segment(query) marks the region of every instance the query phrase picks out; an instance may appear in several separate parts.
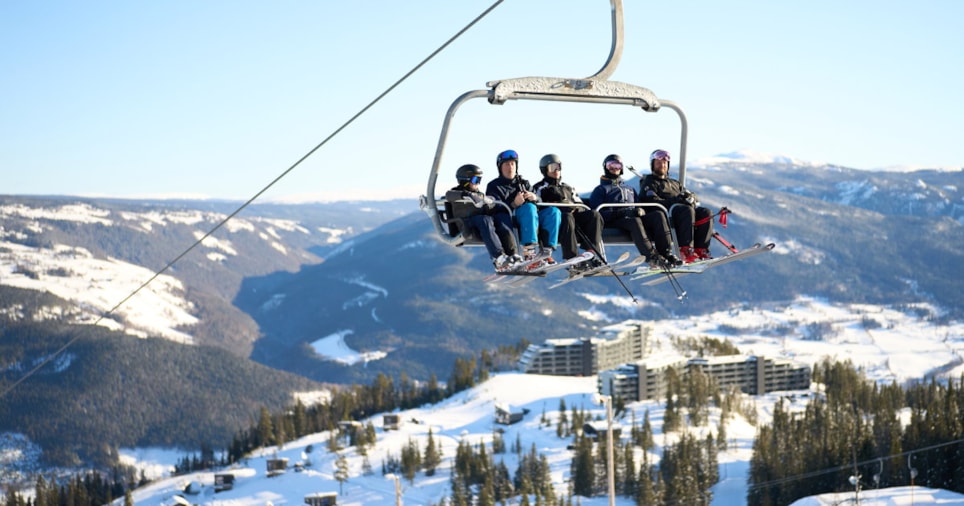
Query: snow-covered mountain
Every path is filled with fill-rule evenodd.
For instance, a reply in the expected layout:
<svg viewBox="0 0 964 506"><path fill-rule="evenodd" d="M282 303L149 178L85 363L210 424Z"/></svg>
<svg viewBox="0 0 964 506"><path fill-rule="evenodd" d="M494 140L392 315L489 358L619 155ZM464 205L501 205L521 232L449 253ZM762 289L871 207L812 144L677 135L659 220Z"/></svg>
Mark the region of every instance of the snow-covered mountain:
<svg viewBox="0 0 964 506"><path fill-rule="evenodd" d="M934 310L930 317L947 323L964 317L964 299L958 283L964 258L964 197L960 190L964 172L870 173L832 166L770 159L764 164L738 157L688 170L688 184L710 208L728 207L732 212L726 229L717 224L717 230L740 248L758 242L776 242L775 252L718 268L703 275L678 278L690 296L680 305L668 284L652 287L627 283L637 300L635 304L614 278L589 279L548 291L549 282L536 281L516 290L483 286L481 279L490 266L482 248L451 248L434 241L435 234L422 215L406 216L371 234L361 235L339 254L292 275L247 278L235 302L257 321L264 334L251 356L260 362L321 380L362 381L379 373L425 377L479 346L514 345L521 339L537 342L550 337L587 337L602 325L628 318L661 319L726 311L743 303L753 307L789 307L800 298L822 299L833 305L899 309L926 302ZM383 358L347 366L307 352L314 341L339 334L351 348ZM623 250L613 247L610 256Z"/></svg>
<svg viewBox="0 0 964 506"><path fill-rule="evenodd" d="M346 203L302 205L292 218L292 207L271 205L253 207L225 222L237 204L204 202L95 200L66 197L0 197L0 285L52 294L64 302L57 305L26 309L9 297L0 300L0 313L14 320L54 320L79 324L94 323L144 337L162 337L189 344L219 345L239 355L247 355L258 331L231 303L243 278L290 270L321 261L320 253L399 215L399 202L380 203L379 209L367 207L349 219L341 212ZM211 324L226 319L236 322L228 327ZM155 274L176 259L176 263L155 278ZM234 334L229 339L223 335L229 330Z"/></svg>

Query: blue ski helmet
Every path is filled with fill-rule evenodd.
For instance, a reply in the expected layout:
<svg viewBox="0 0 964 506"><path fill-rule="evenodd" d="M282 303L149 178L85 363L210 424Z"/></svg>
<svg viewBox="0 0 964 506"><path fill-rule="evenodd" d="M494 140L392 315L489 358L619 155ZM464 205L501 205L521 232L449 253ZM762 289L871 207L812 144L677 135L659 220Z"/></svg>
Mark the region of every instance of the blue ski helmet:
<svg viewBox="0 0 964 506"><path fill-rule="evenodd" d="M516 151L509 149L511 150L506 150L498 154L497 159L497 169L501 169L502 162L514 160L518 163L519 157Z"/></svg>

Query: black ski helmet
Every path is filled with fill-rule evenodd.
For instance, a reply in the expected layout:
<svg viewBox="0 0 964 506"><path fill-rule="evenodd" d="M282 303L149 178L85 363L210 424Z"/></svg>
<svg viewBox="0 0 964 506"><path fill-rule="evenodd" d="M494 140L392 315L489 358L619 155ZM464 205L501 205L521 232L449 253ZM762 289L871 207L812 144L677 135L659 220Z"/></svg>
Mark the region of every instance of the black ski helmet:
<svg viewBox="0 0 964 506"><path fill-rule="evenodd" d="M514 150L509 149L502 152L497 155L497 170L501 170L501 166L503 162L508 161L515 160L518 167L518 162L519 158L518 153Z"/></svg>
<svg viewBox="0 0 964 506"><path fill-rule="evenodd" d="M618 154L610 154L603 160L602 166L604 170L604 174L608 174L606 169L606 165L610 162L614 161L618 162L624 166L625 166L621 158ZM623 175L623 168L620 168L619 175Z"/></svg>
<svg viewBox="0 0 964 506"><path fill-rule="evenodd" d="M547 176L547 171L548 165L553 163L557 163L561 165L561 160L559 156L555 154L547 154L542 157L539 162L539 167L541 172L543 176Z"/></svg>
<svg viewBox="0 0 964 506"><path fill-rule="evenodd" d="M456 177L461 186L470 182L473 177L482 175L483 171L476 165L472 164L465 164L457 169L456 173Z"/></svg>

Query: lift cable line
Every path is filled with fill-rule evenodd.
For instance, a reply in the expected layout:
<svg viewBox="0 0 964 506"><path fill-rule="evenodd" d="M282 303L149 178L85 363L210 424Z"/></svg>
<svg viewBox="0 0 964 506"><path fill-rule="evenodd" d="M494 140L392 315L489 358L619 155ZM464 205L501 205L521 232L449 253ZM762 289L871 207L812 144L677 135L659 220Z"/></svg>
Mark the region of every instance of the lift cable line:
<svg viewBox="0 0 964 506"><path fill-rule="evenodd" d="M911 455L957 444L964 443L964 438L962 438L902 452L855 463L850 463L831 468L824 469L759 483L754 483L748 487L748 492L796 481L812 478L826 474L835 473L855 467L859 467L875 463L882 460L888 460Z"/></svg>
<svg viewBox="0 0 964 506"><path fill-rule="evenodd" d="M410 77L416 72L500 5L505 0L496 0L494 3L436 49L369 103L270 182L181 253L97 319L92 325L98 325L104 318L113 313L193 250L200 245L233 218L250 205L312 155ZM0 392L0 398L4 397L19 385L61 354L81 337L82 333L78 334L54 352L48 355L33 368Z"/></svg>

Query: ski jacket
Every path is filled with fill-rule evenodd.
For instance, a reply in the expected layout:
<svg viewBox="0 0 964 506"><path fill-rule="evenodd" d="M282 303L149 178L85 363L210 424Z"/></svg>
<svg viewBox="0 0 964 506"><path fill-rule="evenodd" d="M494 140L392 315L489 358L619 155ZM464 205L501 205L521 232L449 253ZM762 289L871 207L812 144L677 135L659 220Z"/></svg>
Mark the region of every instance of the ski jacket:
<svg viewBox="0 0 964 506"><path fill-rule="evenodd" d="M542 202L553 203L579 204L583 203L582 199L576 193L573 187L563 182L559 179L546 177L534 185L533 191L539 198ZM561 207L559 211L566 212L576 212L586 210L582 208Z"/></svg>
<svg viewBox="0 0 964 506"><path fill-rule="evenodd" d="M451 204L453 217L460 219L480 214L495 214L502 206L495 202L493 198L485 195L480 191L474 191L461 186L457 186L446 192L445 198Z"/></svg>
<svg viewBox="0 0 964 506"><path fill-rule="evenodd" d="M512 204L517 194L521 191L531 191L532 187L528 181L518 175L513 180L500 175L499 177L489 182L486 188L486 195L503 202L511 208L514 208Z"/></svg>
<svg viewBox="0 0 964 506"><path fill-rule="evenodd" d="M638 198L635 188L625 185L623 179L618 177L613 179L603 175L600 179L600 183L593 191L590 197L590 207L596 209L600 205L606 203L638 203ZM608 222L617 217L612 213L618 212L621 208L605 208L599 212L605 221Z"/></svg>
<svg viewBox="0 0 964 506"><path fill-rule="evenodd" d="M640 182L640 189L639 194L640 202L661 204L667 209L674 204L681 203L685 203L685 199L682 194L689 193L678 180L667 178L659 178L651 174L644 177Z"/></svg>

